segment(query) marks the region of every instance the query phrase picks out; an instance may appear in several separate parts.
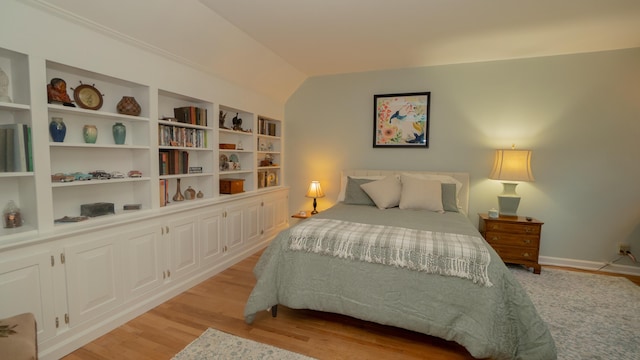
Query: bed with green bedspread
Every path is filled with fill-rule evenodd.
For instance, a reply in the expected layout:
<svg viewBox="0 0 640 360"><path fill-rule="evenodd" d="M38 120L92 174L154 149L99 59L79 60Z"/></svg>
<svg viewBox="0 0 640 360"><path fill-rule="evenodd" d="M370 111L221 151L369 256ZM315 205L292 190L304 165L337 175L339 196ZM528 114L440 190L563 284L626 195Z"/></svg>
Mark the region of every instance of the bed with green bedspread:
<svg viewBox="0 0 640 360"><path fill-rule="evenodd" d="M460 277L439 275L400 267L343 258L306 251L295 251L290 248L290 233L295 230L295 226L280 233L264 252L254 270L257 282L247 302L244 313L247 324L253 323L256 314L278 304L295 309L307 309L341 314L364 320L416 331L459 343L477 358L506 359L533 359L548 360L556 358L555 344L546 326L527 295L495 252L486 242L490 259L487 270L491 285L487 286ZM363 224L381 225L481 237L464 213L403 210L396 208L380 210L373 206L339 204L313 217L320 219L335 219Z"/></svg>

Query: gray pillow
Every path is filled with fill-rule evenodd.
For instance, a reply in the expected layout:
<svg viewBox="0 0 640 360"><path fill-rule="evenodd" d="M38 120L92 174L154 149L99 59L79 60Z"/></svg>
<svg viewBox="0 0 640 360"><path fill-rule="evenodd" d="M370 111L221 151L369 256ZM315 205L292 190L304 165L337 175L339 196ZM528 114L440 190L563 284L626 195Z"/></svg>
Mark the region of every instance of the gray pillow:
<svg viewBox="0 0 640 360"><path fill-rule="evenodd" d="M452 183L442 183L442 203L444 211L459 212L457 205L457 195L456 184Z"/></svg>
<svg viewBox="0 0 640 360"><path fill-rule="evenodd" d="M374 181L373 179L360 179L348 177L345 192L345 198L343 203L347 204L358 205L364 205L375 206L375 203L373 201L360 186L360 185L368 183Z"/></svg>

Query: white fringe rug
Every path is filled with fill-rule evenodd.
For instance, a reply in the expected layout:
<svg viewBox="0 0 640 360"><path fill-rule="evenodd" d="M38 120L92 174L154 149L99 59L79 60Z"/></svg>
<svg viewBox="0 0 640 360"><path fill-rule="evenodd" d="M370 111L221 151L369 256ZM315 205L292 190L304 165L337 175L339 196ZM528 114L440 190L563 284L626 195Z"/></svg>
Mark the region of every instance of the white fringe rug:
<svg viewBox="0 0 640 360"><path fill-rule="evenodd" d="M172 360L233 360L237 359L248 360L313 360L313 359L296 353L232 335L214 329L208 328L201 336L186 347L179 353L174 356Z"/></svg>
<svg viewBox="0 0 640 360"><path fill-rule="evenodd" d="M640 288L625 278L543 268L540 275L535 275L522 268L511 267L512 272L528 293L543 320L548 324L550 332L556 343L559 360L640 360Z"/></svg>

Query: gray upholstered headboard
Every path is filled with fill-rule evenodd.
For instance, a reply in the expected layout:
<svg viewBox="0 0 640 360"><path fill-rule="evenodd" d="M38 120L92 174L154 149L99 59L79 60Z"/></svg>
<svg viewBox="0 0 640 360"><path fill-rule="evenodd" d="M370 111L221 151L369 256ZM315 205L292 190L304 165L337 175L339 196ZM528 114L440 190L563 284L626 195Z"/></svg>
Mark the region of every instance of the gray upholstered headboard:
<svg viewBox="0 0 640 360"><path fill-rule="evenodd" d="M364 170L348 169L342 171L341 181L346 181L346 176L371 176L382 175L384 176L389 175L406 173L415 174L425 174L446 175L450 176L459 181L463 184L458 197L459 204L465 214L468 214L469 196L469 174L460 172L445 172L423 171L388 170ZM344 188L345 183L340 185Z"/></svg>

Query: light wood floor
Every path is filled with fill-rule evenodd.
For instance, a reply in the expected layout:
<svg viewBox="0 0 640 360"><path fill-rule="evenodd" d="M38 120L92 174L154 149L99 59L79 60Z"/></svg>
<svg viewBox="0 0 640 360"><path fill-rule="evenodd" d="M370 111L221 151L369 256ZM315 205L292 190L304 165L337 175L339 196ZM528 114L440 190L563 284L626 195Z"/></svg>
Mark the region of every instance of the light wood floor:
<svg viewBox="0 0 640 360"><path fill-rule="evenodd" d="M194 340L209 327L239 336L320 359L427 359L438 360L473 359L464 348L454 343L425 335L336 315L304 310L290 310L280 305L277 318L271 318L267 312L258 315L253 325L245 324L242 316L244 305L255 283L252 270L260 254L258 253L127 323L66 356L63 360L94 359L119 359L152 360L169 359ZM631 280L640 285L640 276L630 276Z"/></svg>

